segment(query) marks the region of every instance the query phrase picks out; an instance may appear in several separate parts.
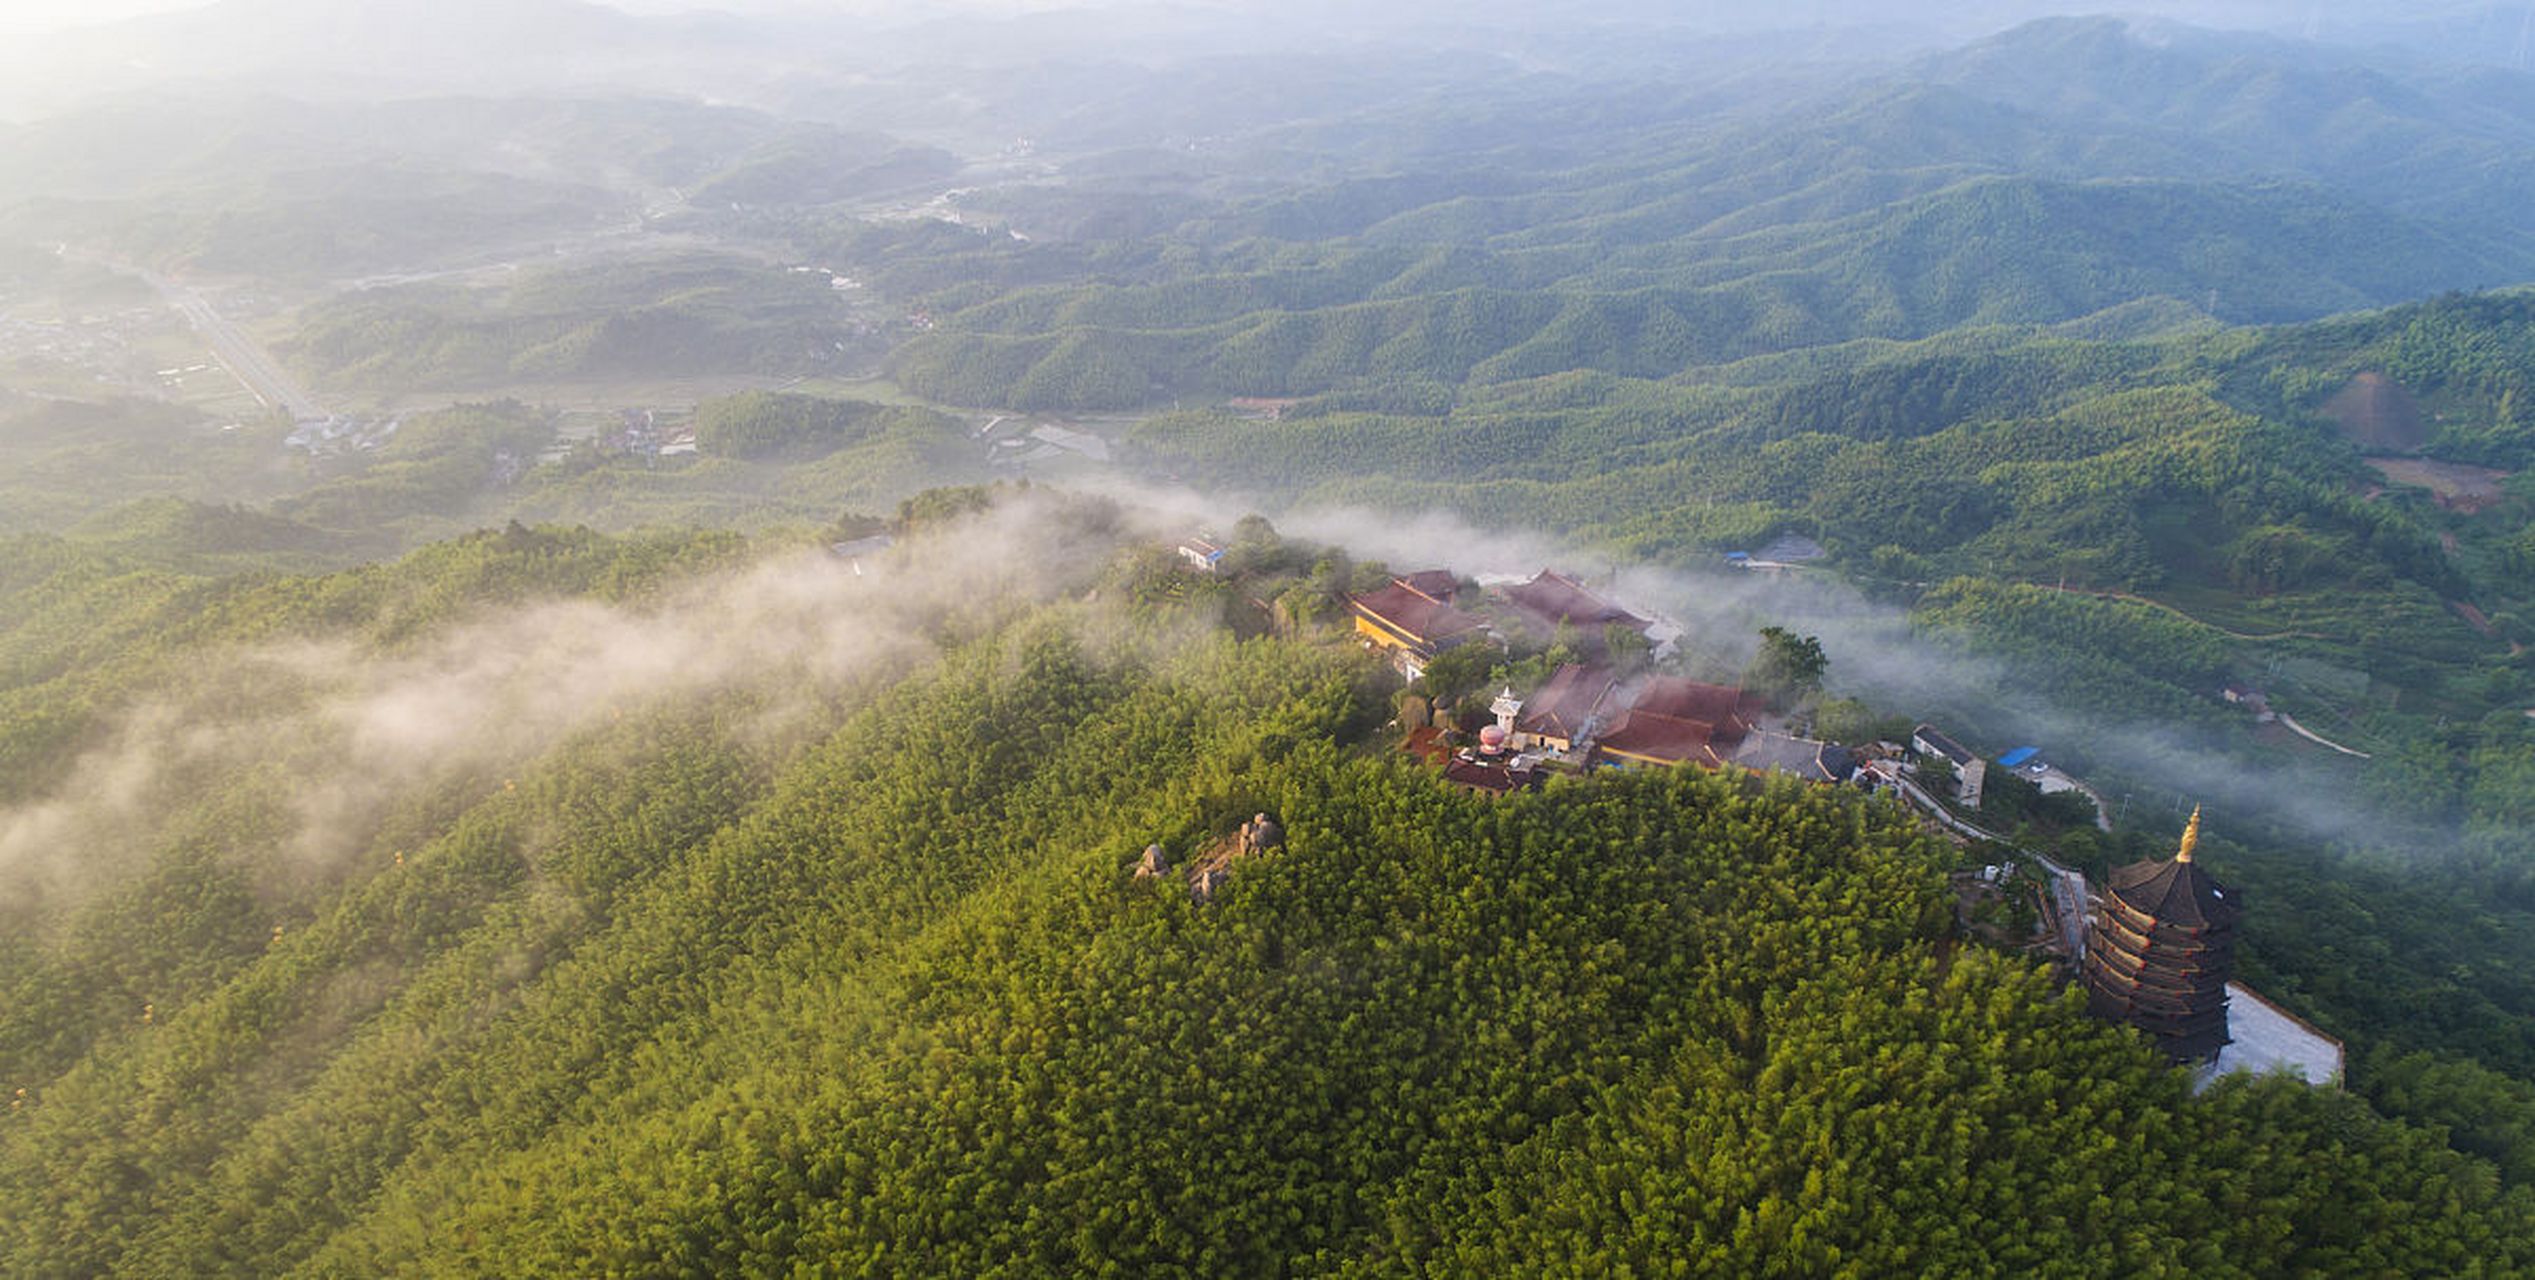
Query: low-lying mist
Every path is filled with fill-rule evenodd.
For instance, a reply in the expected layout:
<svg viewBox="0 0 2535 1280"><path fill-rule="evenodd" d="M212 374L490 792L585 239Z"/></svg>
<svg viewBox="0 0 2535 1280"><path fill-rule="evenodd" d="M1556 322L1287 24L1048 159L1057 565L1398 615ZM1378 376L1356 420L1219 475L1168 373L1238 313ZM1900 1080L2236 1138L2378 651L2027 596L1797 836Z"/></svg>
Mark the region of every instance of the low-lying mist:
<svg viewBox="0 0 2535 1280"><path fill-rule="evenodd" d="M1879 713L1947 724L1969 721L2019 738L1971 743L1992 757L2027 742L2044 747L2046 758L2077 763L2120 818L2178 822L2194 803L2208 805L2213 831L2223 834L2229 821L2280 829L2335 847L2383 852L2416 848L2420 831L2358 805L2332 778L2348 770L2337 763L2312 771L2259 764L2198 727L2147 720L2118 720L2073 711L1999 661L1958 649L1948 636L1915 626L1907 610L1871 599L1825 570L1756 574L1721 567L1700 573L1616 563L1608 553L1581 549L1544 534L1512 528L1478 528L1454 515L1433 512L1412 516L1315 507L1290 513L1279 524L1290 535L1339 544L1401 570L1445 566L1465 575L1529 576L1546 566L1577 575L1635 608L1654 611L1683 629L1682 648L1709 676L1732 680L1756 650L1758 629L1772 624L1819 637L1829 658L1828 692L1860 699Z"/></svg>
<svg viewBox="0 0 2535 1280"><path fill-rule="evenodd" d="M436 788L491 789L570 738L625 718L725 694L746 719L740 733L775 748L812 739L838 718L842 695L902 676L945 643L1036 603L1080 595L1122 546L1165 542L1203 523L1225 528L1240 505L1183 494L1112 501L1038 491L1010 494L982 513L931 526L888 551L850 561L815 546L777 549L744 567L682 582L636 604L552 598L478 608L400 642L343 634L258 644L207 656L123 710L48 794L0 812L0 919L23 922L57 914L168 850L197 844L243 858L292 883L323 879L382 852L391 815ZM1608 556L1517 528L1480 529L1454 517L1315 508L1279 517L1283 532L1404 570L1440 566L1468 575L1524 576L1554 566L1680 626L1693 669L1728 680L1746 663L1763 624L1819 636L1830 658L1830 693L1859 698L1880 713L1987 729L1975 746L1993 754L2018 744L1993 737L2009 731L2078 767L2132 823L2204 802L2220 835L2234 818L2341 847L2413 848L2418 833L2372 814L2331 784L2332 769L2266 768L2196 727L2075 714L1995 661L1964 652L1822 571L1775 575L1614 565Z"/></svg>
<svg viewBox="0 0 2535 1280"><path fill-rule="evenodd" d="M190 842L228 846L282 875L320 877L375 849L385 815L418 792L443 785L501 786L504 777L580 732L676 703L728 695L747 717L743 733L772 745L814 735L836 715L837 697L862 682L893 679L947 640L974 633L1015 609L1083 590L1129 529L1110 508L1038 492L1009 496L987 511L923 530L889 551L846 560L818 547L780 549L744 568L683 582L640 604L554 598L478 609L412 639L387 645L355 635L311 637L211 654L119 714L48 795L0 812L0 919L50 913L81 901L85 888L133 871L157 850ZM207 798L225 792L251 798L243 813L224 811Z"/></svg>

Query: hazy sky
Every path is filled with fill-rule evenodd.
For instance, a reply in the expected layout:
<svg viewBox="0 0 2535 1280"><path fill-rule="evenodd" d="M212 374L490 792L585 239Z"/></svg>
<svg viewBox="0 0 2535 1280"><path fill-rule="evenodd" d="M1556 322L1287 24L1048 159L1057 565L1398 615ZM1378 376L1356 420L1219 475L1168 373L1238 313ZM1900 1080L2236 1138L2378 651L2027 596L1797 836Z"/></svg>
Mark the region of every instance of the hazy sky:
<svg viewBox="0 0 2535 1280"><path fill-rule="evenodd" d="M894 10L905 12L958 9L1008 12L1027 9L1061 7L1065 0L876 0L596 0L612 7L638 13L661 13L713 9L738 13L779 12L867 13ZM23 33L106 22L151 12L205 7L214 0L0 0L0 33Z"/></svg>
<svg viewBox="0 0 2535 1280"><path fill-rule="evenodd" d="M2528 0L1959 0L1936 4L1896 0L1791 0L1771 21L1801 26L1813 21L1902 20L1977 10L1990 26L2055 12L2152 12L2218 26L2295 27L2311 23L2386 21L2526 8ZM1084 8L1153 0L596 0L634 13L663 13L711 9L737 13L810 13L915 16L955 11L1009 13L1052 8ZM205 7L214 0L0 0L0 36L100 23L152 12ZM1646 0L1611 0L1616 7L1640 13L1673 11L1679 16L1747 10L1731 0L1684 0L1677 5L1648 4ZM1294 0L1170 0L1183 7L1290 10ZM1492 7L1531 6L1591 14L1596 0L1493 0ZM1438 9L1437 0L1363 0L1410 11Z"/></svg>
<svg viewBox="0 0 2535 1280"><path fill-rule="evenodd" d="M66 26L85 25L148 12L199 6L205 0L0 0L0 32L21 34Z"/></svg>

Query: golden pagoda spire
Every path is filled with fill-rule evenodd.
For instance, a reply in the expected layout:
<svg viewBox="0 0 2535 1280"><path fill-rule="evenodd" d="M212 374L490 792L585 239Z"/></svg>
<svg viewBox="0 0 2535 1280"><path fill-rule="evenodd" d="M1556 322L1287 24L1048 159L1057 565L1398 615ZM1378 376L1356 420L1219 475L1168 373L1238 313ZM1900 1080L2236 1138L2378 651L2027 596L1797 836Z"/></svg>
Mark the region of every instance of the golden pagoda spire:
<svg viewBox="0 0 2535 1280"><path fill-rule="evenodd" d="M2201 818L2201 809L2197 804L2183 834L2176 860L2182 863L2191 863L2200 836Z"/></svg>

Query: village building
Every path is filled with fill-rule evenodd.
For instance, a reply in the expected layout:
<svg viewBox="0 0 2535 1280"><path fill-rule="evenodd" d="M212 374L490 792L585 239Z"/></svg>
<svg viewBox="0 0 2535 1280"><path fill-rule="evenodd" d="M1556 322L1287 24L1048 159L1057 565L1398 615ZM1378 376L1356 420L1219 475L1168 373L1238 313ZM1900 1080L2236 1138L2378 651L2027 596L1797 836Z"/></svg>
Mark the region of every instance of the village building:
<svg viewBox="0 0 2535 1280"><path fill-rule="evenodd" d="M2269 704L2266 693L2244 683L2231 681L2222 688L2221 696L2228 704L2240 706L2255 716L2257 723L2268 724L2276 721L2277 716Z"/></svg>
<svg viewBox="0 0 2535 1280"><path fill-rule="evenodd" d="M849 566L854 574L861 577L866 572L865 561L876 562L878 557L895 545L893 538L887 535L875 535L868 537L830 544L829 551L832 556Z"/></svg>
<svg viewBox="0 0 2535 1280"><path fill-rule="evenodd" d="M1217 571L1228 549L1205 536L1193 536L1181 541L1175 550L1182 560L1199 572L1212 573Z"/></svg>
<svg viewBox="0 0 2535 1280"><path fill-rule="evenodd" d="M1478 732L1476 745L1456 751L1448 743L1448 732L1429 724L1411 730L1403 747L1404 751L1438 768L1446 783L1486 795L1499 796L1533 788L1544 778L1540 754L1516 752L1511 746L1512 732L1503 724L1487 724Z"/></svg>
<svg viewBox="0 0 2535 1280"><path fill-rule="evenodd" d="M2200 833L2200 812L2195 810L2174 860L2141 862L2117 869L2109 874L2087 937L2083 970L2092 1013L2148 1031L2169 1059L2179 1063L2214 1061L2229 1042L2229 982L2236 928L2243 911L2234 891L2216 881L2193 860Z"/></svg>
<svg viewBox="0 0 2535 1280"><path fill-rule="evenodd" d="M2000 755L1994 763L2019 778L2034 785L2045 795L2073 792L2083 794L2096 810L2096 826L2105 831L2112 830L2109 810L2102 795L2093 787L2043 758L2041 748L2033 746L2021 746Z"/></svg>
<svg viewBox="0 0 2535 1280"><path fill-rule="evenodd" d="M1517 723L1524 710L1524 702L1515 696L1511 688L1507 687L1491 702L1490 713L1495 719L1496 725L1509 735L1509 743L1513 742L1513 736L1517 731Z"/></svg>
<svg viewBox="0 0 2535 1280"><path fill-rule="evenodd" d="M1422 675L1426 665L1443 652L1487 637L1486 622L1437 597L1438 578L1427 573L1394 578L1389 586L1374 592L1351 595L1348 599L1357 634L1370 646L1389 651L1392 662L1411 681ZM1431 571L1444 579L1452 575Z"/></svg>
<svg viewBox="0 0 2535 1280"><path fill-rule="evenodd" d="M1931 725L1921 723L1913 730L1912 749L1923 757L1935 757L1947 760L1956 772L1955 799L1964 806L1976 809L1980 807L1986 770L1986 761Z"/></svg>

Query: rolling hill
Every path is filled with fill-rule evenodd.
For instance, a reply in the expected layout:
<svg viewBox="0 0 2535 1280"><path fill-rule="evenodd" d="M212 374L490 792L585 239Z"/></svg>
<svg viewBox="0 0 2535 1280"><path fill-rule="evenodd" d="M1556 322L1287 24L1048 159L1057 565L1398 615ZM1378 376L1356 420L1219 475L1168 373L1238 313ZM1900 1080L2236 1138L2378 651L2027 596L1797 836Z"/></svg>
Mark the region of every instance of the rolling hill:
<svg viewBox="0 0 2535 1280"><path fill-rule="evenodd" d="M0 1244L13 1270L272 1274L361 1271L778 1273L813 1264L895 1273L1387 1274L1705 1264L1751 1274L2027 1267L2238 1274L2509 1265L2535 1232L2535 1192L2352 1099L2273 1079L2194 1096L2130 1034L2090 1021L2024 961L1947 940L1943 849L1888 803L1695 771L1589 778L1499 803L1452 791L1401 756L1353 751L1385 712L1369 666L1346 647L1228 639L1186 615L976 606L980 565L1042 597L1079 588L1111 516L1042 505L915 537L884 584L793 558L735 565L732 547L512 529L343 577L221 586L206 621L178 632L145 621L50 685L148 698L186 739L108 738L151 781L143 808L70 818L135 824L126 859L16 885L0 1061L15 1104L0 1119ZM1209 901L1128 870L1148 841L1184 862L1259 809L1285 828ZM449 737L379 719L413 698L459 699L507 727ZM622 640L558 643L558 617L633 623ZM751 620L740 662L692 645ZM215 691L255 672L270 696L243 703ZM294 768L258 768L244 744L269 742ZM287 652L256 642L322 616Z"/></svg>

